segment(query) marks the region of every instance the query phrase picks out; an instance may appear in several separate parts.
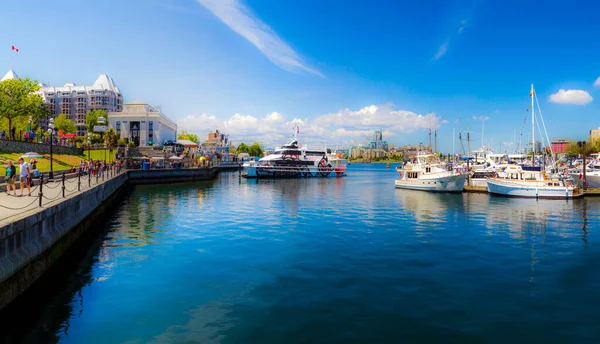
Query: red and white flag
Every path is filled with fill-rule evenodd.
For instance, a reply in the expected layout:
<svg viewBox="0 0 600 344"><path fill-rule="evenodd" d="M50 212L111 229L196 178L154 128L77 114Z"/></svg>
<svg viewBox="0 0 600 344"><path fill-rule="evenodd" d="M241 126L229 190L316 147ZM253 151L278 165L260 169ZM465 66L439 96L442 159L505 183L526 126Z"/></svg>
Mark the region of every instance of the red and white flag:
<svg viewBox="0 0 600 344"><path fill-rule="evenodd" d="M13 51L17 52L20 50L18 48L13 45L14 46L11 46Z"/></svg>

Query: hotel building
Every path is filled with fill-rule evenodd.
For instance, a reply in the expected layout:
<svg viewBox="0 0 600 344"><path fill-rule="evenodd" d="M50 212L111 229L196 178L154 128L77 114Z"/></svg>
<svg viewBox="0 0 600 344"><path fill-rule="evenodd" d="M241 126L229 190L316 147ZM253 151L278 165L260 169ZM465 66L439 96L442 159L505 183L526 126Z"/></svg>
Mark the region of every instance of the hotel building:
<svg viewBox="0 0 600 344"><path fill-rule="evenodd" d="M123 105L122 111L108 113L108 118L109 126L115 129L119 139L125 139L133 142L138 146L146 146L161 145L166 141L176 141L177 124L162 113L159 107L154 107L140 101L134 101Z"/></svg>
<svg viewBox="0 0 600 344"><path fill-rule="evenodd" d="M78 86L73 83L67 83L63 86L48 86L44 84L40 84L41 88L37 93L41 95L44 100L44 105L51 111L54 116L64 114L76 124L78 137L87 135L85 116L91 111L97 109L104 110L108 113L121 111L123 107L123 97L119 89L111 78L102 73L91 86ZM40 120L40 124L43 128L47 126L47 120Z"/></svg>

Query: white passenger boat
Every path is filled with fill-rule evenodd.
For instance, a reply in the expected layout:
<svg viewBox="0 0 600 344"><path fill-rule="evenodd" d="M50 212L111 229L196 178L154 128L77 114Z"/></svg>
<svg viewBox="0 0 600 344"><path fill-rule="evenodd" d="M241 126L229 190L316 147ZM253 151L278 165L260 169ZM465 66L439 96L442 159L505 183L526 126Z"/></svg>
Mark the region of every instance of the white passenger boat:
<svg viewBox="0 0 600 344"><path fill-rule="evenodd" d="M515 165L509 165L504 172L504 177L489 178L487 182L487 188L489 193L499 195L514 197L545 198L552 199L566 199L576 197L580 195L580 189L569 179L564 180L548 178L545 171L529 171L523 170L521 166Z"/></svg>
<svg viewBox="0 0 600 344"><path fill-rule="evenodd" d="M488 179L487 184L488 193L499 195L517 197L545 198L554 199L559 199L572 198L580 195L580 189L569 179L565 179L549 178L546 172L539 166L529 166L509 165L499 177ZM535 106L534 108L535 91L532 83L530 93L531 101L532 123L532 147L535 147ZM534 164L536 160L534 154L532 154L531 160Z"/></svg>
<svg viewBox="0 0 600 344"><path fill-rule="evenodd" d="M399 176L395 181L395 187L398 188L418 190L442 192L462 192L466 180L467 174L458 172L451 169L449 171L445 166L441 165L437 156L429 154L418 154L416 164L409 163L405 164L398 170Z"/></svg>
<svg viewBox="0 0 600 344"><path fill-rule="evenodd" d="M314 177L342 177L346 175L346 162L340 155L333 153L329 149L323 148L308 149L307 147L299 147L295 136L292 141L278 148L271 154L256 161L250 161L243 164L243 171L242 176L246 178L291 178Z"/></svg>

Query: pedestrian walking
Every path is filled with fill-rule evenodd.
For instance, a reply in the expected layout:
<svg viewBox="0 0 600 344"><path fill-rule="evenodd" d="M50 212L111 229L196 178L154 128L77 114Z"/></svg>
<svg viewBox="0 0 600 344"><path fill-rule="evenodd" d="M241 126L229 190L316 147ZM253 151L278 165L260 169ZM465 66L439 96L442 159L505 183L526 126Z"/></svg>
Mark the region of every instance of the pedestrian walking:
<svg viewBox="0 0 600 344"><path fill-rule="evenodd" d="M10 190L12 186L14 196L16 196L16 188L15 184L16 176L16 168L12 162L11 160L7 160L7 166L5 180L6 184L6 192L9 196L10 194Z"/></svg>
<svg viewBox="0 0 600 344"><path fill-rule="evenodd" d="M25 162L23 158L19 158L19 164L20 170L19 174L20 188L21 193L20 196L23 196L24 186L25 182L28 190L28 196L31 196L31 172L29 164Z"/></svg>

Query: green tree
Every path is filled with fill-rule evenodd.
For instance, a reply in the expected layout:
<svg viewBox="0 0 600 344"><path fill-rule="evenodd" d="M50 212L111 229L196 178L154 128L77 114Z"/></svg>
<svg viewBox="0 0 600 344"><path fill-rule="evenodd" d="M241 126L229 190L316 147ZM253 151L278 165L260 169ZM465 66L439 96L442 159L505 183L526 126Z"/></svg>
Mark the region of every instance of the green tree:
<svg viewBox="0 0 600 344"><path fill-rule="evenodd" d="M40 95L33 93L40 89L37 81L27 78L25 79L10 79L0 82L0 118L6 118L8 122L8 136L14 139L11 134L11 130L13 127L13 121L20 117L26 118L27 122L29 115L33 117L37 115L43 101Z"/></svg>
<svg viewBox="0 0 600 344"><path fill-rule="evenodd" d="M118 142L118 137L115 130L113 128L109 128L104 134L104 136L109 152L112 152L114 147L117 146Z"/></svg>
<svg viewBox="0 0 600 344"><path fill-rule="evenodd" d="M55 118L54 123L56 129L62 131L63 134L71 133L75 133L77 129L75 123L71 120L65 114L61 114Z"/></svg>
<svg viewBox="0 0 600 344"><path fill-rule="evenodd" d="M98 125L98 118L101 116L105 118L107 118L107 112L104 110L95 109L91 111L86 115L86 127L88 132L93 132L93 130L94 126Z"/></svg>
<svg viewBox="0 0 600 344"><path fill-rule="evenodd" d="M571 141L568 145L567 147L566 154L569 157L575 157L579 156L582 152L583 151L581 147L578 146L577 142L573 141Z"/></svg>
<svg viewBox="0 0 600 344"><path fill-rule="evenodd" d="M259 143L258 142L254 142L248 149L248 153L250 156L261 157L263 153L262 149Z"/></svg>
<svg viewBox="0 0 600 344"><path fill-rule="evenodd" d="M240 154L241 153L248 153L249 148L244 142L240 143L236 149L236 153Z"/></svg>
<svg viewBox="0 0 600 344"><path fill-rule="evenodd" d="M191 142L199 143L199 139L197 134L188 133L187 131L183 130L179 132L177 136L177 139L186 140L193 141Z"/></svg>

